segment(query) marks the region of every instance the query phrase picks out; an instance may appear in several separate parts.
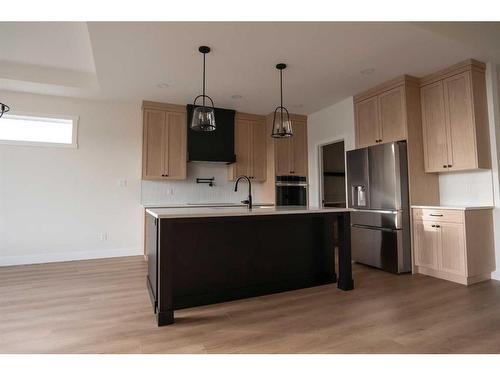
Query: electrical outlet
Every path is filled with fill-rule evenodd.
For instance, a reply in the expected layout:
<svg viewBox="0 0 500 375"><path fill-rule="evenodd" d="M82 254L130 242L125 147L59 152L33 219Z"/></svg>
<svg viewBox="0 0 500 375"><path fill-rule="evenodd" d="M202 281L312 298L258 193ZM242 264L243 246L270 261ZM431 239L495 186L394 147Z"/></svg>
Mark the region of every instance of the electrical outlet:
<svg viewBox="0 0 500 375"><path fill-rule="evenodd" d="M121 188L127 187L128 183L129 182L125 179L120 179L118 182L119 187L123 187Z"/></svg>
<svg viewBox="0 0 500 375"><path fill-rule="evenodd" d="M98 233L98 239L101 241L107 241L108 237L108 234L104 232L105 233Z"/></svg>

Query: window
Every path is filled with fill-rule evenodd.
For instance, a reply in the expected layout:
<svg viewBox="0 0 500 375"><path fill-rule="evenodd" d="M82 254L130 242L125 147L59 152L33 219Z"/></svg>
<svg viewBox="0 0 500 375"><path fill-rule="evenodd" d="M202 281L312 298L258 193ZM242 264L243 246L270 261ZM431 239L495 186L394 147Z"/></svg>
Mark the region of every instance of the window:
<svg viewBox="0 0 500 375"><path fill-rule="evenodd" d="M19 145L45 146L64 147L77 147L77 130L78 118L74 117L38 115L6 114L0 119L0 144Z"/></svg>

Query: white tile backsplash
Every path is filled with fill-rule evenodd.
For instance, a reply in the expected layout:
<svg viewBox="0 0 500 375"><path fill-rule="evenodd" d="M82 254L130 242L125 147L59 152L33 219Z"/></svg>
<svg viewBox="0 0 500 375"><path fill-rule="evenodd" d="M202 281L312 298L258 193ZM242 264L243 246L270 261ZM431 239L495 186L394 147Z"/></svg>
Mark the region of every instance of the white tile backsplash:
<svg viewBox="0 0 500 375"><path fill-rule="evenodd" d="M492 174L492 170L476 170L478 171L461 172L443 173L439 175L440 201L441 205L467 205L471 206L494 205Z"/></svg>
<svg viewBox="0 0 500 375"><path fill-rule="evenodd" d="M169 181L142 181L141 198L142 205L160 205L177 204L200 203L238 203L247 197L248 193L248 187L246 181L241 181L239 187L238 192L234 192L234 182L228 180L228 166L224 164L196 162L190 162L187 166L187 179L178 181L171 180ZM254 202L259 203L270 203L261 201L263 184L259 183L252 183L252 193ZM215 176L215 184L212 188L206 184L196 184L196 178L211 178Z"/></svg>

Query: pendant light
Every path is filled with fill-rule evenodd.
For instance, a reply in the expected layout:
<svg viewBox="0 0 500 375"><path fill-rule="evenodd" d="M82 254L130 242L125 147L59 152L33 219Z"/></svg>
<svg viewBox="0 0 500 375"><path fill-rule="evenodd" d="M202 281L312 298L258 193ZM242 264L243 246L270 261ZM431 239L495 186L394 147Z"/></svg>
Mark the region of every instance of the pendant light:
<svg viewBox="0 0 500 375"><path fill-rule="evenodd" d="M210 52L210 48L206 46L199 46L199 52L203 54L203 91L202 95L198 95L195 99L193 104L194 108L191 122L190 126L191 130L208 132L216 130L215 113L214 104L212 99L205 94L205 60L206 54ZM202 100L202 105L197 107L196 103L199 98L203 99ZM206 105L207 98L210 101L211 105Z"/></svg>
<svg viewBox="0 0 500 375"><path fill-rule="evenodd" d="M291 137L293 134L292 127L288 110L283 106L283 88L282 77L283 71L286 67L287 64L281 63L276 65L276 69L278 69L280 73L280 106L277 107L274 112L273 127L271 136L274 138L282 138Z"/></svg>
<svg viewBox="0 0 500 375"><path fill-rule="evenodd" d="M10 108L9 106L3 103L0 103L0 118L4 115L2 114L9 112Z"/></svg>

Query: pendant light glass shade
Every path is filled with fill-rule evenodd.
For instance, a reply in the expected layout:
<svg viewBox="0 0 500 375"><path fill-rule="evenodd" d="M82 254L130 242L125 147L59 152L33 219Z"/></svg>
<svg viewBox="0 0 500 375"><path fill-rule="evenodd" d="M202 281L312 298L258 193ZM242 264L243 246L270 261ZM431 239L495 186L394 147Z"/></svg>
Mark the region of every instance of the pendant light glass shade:
<svg viewBox="0 0 500 375"><path fill-rule="evenodd" d="M283 106L283 93L282 73L285 68L287 64L281 63L276 65L276 69L280 70L280 106L277 107L274 112L273 123L273 127L271 136L274 138L284 138L293 136L293 131L288 110Z"/></svg>
<svg viewBox="0 0 500 375"><path fill-rule="evenodd" d="M213 103L211 98L207 97L212 102L212 106L205 106L205 103L201 106L196 106L196 100L203 96L201 95L195 99L194 104L194 108L190 128L196 131L214 131L216 127L215 118L215 113Z"/></svg>
<svg viewBox="0 0 500 375"><path fill-rule="evenodd" d="M190 128L195 131L205 131L207 132L216 130L215 114L215 110L213 101L210 97L205 94L205 58L206 54L210 52L210 48L206 46L199 46L199 52L203 54L203 91L202 95L198 95L195 99L193 104L194 108ZM202 100L202 106L196 104L197 100L201 98ZM211 105L207 105L207 99L210 101Z"/></svg>
<svg viewBox="0 0 500 375"><path fill-rule="evenodd" d="M288 110L282 106L276 108L274 112L273 125L272 137L277 138L283 138L290 137L293 135L291 122L289 116Z"/></svg>
<svg viewBox="0 0 500 375"><path fill-rule="evenodd" d="M0 104L0 118L4 115L2 114L9 112L10 108L8 105L1 103Z"/></svg>

